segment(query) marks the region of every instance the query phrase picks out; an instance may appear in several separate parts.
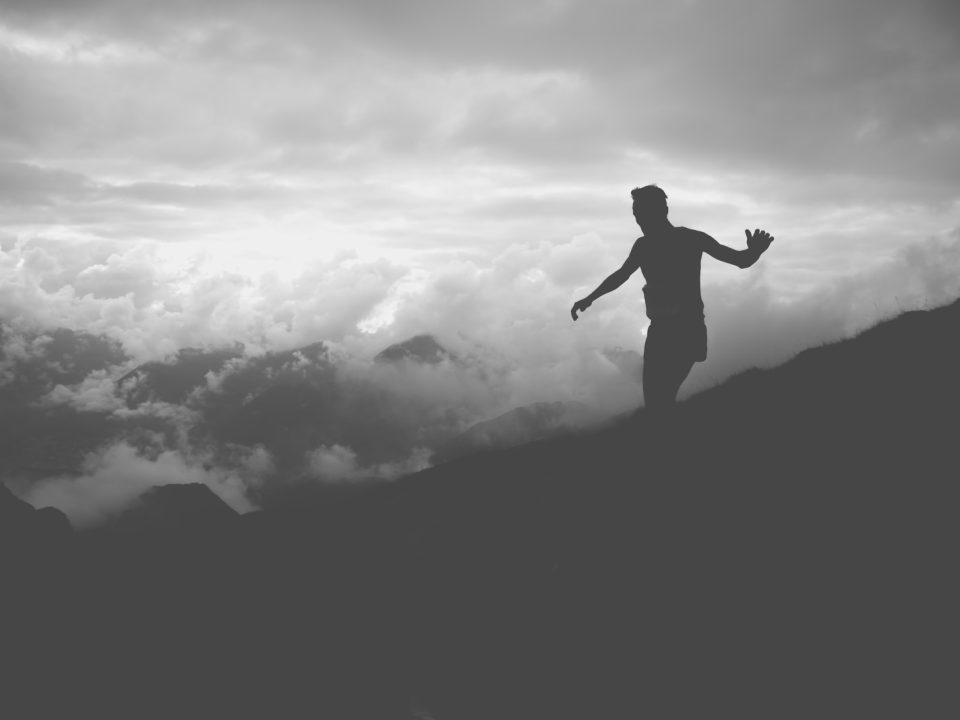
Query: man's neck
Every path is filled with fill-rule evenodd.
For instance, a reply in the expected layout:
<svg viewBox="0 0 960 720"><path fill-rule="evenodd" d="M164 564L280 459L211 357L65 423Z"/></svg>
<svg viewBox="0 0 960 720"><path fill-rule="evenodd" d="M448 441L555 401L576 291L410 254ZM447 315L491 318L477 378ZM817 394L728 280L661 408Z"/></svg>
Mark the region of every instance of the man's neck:
<svg viewBox="0 0 960 720"><path fill-rule="evenodd" d="M649 223L641 223L640 226L644 236L656 235L670 230L674 227L668 219L665 218L661 221L657 221Z"/></svg>

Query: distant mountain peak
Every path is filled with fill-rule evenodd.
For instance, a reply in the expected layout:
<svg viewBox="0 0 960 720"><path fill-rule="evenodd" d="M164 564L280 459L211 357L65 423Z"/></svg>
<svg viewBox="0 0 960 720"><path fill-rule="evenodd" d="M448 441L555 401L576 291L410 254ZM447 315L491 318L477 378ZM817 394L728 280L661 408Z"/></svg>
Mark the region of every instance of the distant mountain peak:
<svg viewBox="0 0 960 720"><path fill-rule="evenodd" d="M431 334L420 334L402 342L391 345L379 353L375 358L375 362L395 362L406 360L428 364L437 364L448 359L455 359L455 355L444 347Z"/></svg>
<svg viewBox="0 0 960 720"><path fill-rule="evenodd" d="M206 485L199 483L175 483L152 487L140 495L135 504L110 523L114 527L140 531L144 530L201 529L216 527L237 517L237 513Z"/></svg>

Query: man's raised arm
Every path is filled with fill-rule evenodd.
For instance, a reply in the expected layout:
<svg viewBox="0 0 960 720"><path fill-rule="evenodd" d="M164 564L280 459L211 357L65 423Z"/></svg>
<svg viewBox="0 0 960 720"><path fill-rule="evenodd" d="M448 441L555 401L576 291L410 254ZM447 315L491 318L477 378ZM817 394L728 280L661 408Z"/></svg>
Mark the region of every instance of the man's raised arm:
<svg viewBox="0 0 960 720"><path fill-rule="evenodd" d="M703 251L718 260L742 268L747 268L754 264L764 252L768 249L774 238L768 232L757 229L751 234L749 230L745 230L748 248L744 250L736 250L720 243L705 233L700 233Z"/></svg>
<svg viewBox="0 0 960 720"><path fill-rule="evenodd" d="M591 306L593 301L606 294L620 287L639 267L638 250L638 240L634 245L629 256L620 268L612 273L589 295L575 302L571 310L571 316L575 322L578 318L578 313L584 311Z"/></svg>

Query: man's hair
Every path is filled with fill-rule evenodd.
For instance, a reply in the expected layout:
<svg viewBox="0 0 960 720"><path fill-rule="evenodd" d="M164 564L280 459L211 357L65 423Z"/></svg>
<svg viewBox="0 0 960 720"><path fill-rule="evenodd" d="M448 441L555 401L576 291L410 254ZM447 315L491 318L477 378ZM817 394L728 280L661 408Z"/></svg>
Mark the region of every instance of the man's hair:
<svg viewBox="0 0 960 720"><path fill-rule="evenodd" d="M634 188L631 193L634 203L639 205L644 208L653 209L662 209L665 215L667 212L667 196L665 192L655 184L651 184L641 187Z"/></svg>

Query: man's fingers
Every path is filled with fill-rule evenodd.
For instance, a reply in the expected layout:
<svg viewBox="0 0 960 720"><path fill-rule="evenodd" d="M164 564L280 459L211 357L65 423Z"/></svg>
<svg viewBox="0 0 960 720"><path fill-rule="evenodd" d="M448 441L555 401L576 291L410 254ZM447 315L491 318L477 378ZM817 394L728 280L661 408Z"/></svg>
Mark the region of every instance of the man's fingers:
<svg viewBox="0 0 960 720"><path fill-rule="evenodd" d="M751 233L749 229L744 230L747 239L748 245L753 244L758 247L766 247L775 239L768 231L757 228Z"/></svg>
<svg viewBox="0 0 960 720"><path fill-rule="evenodd" d="M575 302L571 310L571 315L575 322L578 318L578 313L582 313L589 307L591 303L586 302L582 300Z"/></svg>

